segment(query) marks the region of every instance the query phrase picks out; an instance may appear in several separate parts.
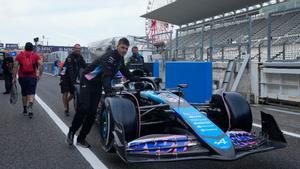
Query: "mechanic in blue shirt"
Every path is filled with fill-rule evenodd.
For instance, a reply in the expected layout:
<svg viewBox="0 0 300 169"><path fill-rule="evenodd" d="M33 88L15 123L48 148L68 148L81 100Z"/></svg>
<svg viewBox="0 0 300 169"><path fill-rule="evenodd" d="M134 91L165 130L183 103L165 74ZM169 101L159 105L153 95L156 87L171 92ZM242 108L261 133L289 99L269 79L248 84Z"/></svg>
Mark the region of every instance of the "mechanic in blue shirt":
<svg viewBox="0 0 300 169"><path fill-rule="evenodd" d="M118 41L117 50L110 50L87 66L87 67L83 72L80 81L80 93L78 103L76 108L77 110L68 133L66 141L69 145L73 145L74 134L81 126L81 130L78 136L77 140L77 144L85 148L89 148L90 144L86 141L86 137L90 130L94 122L97 111L97 107L99 103L102 93L102 86L104 89L106 96L113 96L113 90L111 85L111 81L115 74L119 71L128 79L133 81L138 80L138 77L134 77L125 66L124 61L124 57L128 51L129 41L125 38L123 38Z"/></svg>

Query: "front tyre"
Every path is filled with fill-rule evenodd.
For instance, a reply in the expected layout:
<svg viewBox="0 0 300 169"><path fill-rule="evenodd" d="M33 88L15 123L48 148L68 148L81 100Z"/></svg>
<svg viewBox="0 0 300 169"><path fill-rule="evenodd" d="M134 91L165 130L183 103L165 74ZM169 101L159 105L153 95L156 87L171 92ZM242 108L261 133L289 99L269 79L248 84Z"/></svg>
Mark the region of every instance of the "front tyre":
<svg viewBox="0 0 300 169"><path fill-rule="evenodd" d="M99 110L98 119L99 125L100 141L102 148L105 152L112 152L114 151L113 146L113 134L112 136L113 122L112 115L110 106L109 104L104 107L104 106L101 107L103 108Z"/></svg>

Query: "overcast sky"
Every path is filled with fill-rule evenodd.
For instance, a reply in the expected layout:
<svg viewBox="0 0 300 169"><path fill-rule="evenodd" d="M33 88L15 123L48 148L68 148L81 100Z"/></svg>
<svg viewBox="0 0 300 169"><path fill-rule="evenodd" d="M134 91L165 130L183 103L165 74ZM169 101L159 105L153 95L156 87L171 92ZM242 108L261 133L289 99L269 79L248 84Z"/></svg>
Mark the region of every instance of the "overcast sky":
<svg viewBox="0 0 300 169"><path fill-rule="evenodd" d="M146 0L0 0L0 43L18 43L23 46L26 41L33 41L33 37L40 37L45 36L45 44L48 39L49 45L72 45L75 43L81 43L82 45L86 45L91 42L104 39L109 37L118 36L134 35L141 36L145 35L145 19L140 17L140 16L146 12Z"/></svg>

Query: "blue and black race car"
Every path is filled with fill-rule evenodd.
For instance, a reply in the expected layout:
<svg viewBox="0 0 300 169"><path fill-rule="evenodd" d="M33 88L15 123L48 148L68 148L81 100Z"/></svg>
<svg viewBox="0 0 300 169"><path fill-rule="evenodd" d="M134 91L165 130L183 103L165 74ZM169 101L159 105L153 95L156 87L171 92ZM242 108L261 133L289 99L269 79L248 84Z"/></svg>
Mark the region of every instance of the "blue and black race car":
<svg viewBox="0 0 300 169"><path fill-rule="evenodd" d="M126 162L150 162L201 159L224 160L235 160L250 154L268 151L286 147L287 143L275 120L271 115L261 112L262 129L259 134L252 133L252 115L250 107L246 100L240 94L233 92L227 92L217 95L213 95L209 104L192 104L184 100L182 89L188 86L181 83L176 90L163 90L158 87L162 79L142 77L140 82L125 82L122 87L116 88L118 91L114 97L106 97L99 106L99 111L98 122L100 134L100 139L103 150L110 152L115 152Z"/></svg>

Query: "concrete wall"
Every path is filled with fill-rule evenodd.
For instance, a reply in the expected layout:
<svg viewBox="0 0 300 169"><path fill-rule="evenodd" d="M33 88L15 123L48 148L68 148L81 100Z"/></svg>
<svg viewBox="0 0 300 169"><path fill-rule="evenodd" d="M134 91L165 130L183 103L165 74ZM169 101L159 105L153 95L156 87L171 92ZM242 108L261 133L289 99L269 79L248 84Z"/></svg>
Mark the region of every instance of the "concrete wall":
<svg viewBox="0 0 300 169"><path fill-rule="evenodd" d="M227 62L213 62L213 90L220 89L224 78L225 73L227 66Z"/></svg>
<svg viewBox="0 0 300 169"><path fill-rule="evenodd" d="M261 73L261 97L286 101L295 102L300 102L300 64L297 66L296 64L292 65L289 63L281 63L281 67L263 67ZM289 65L290 67L287 66Z"/></svg>
<svg viewBox="0 0 300 169"><path fill-rule="evenodd" d="M279 63L285 68L279 67L272 68L268 67L264 67L264 65L260 65L257 61L251 61L246 68L237 89L238 92L245 96L250 103L258 103L260 98L266 98L275 99L292 102L300 102L300 64L295 67L296 64L291 65L291 63ZM214 62L213 65L213 80L215 83L213 89L220 89L222 84L227 66L227 62ZM232 75L232 81L229 85L228 92L231 89L234 79L237 75L241 63L237 63L234 73ZM215 84L219 83L219 85L215 85Z"/></svg>
<svg viewBox="0 0 300 169"><path fill-rule="evenodd" d="M254 103L258 103L259 101L259 90L260 80L259 67L259 63L256 61L252 61L250 64L250 83L251 87L250 85L251 90L250 97L250 101Z"/></svg>

